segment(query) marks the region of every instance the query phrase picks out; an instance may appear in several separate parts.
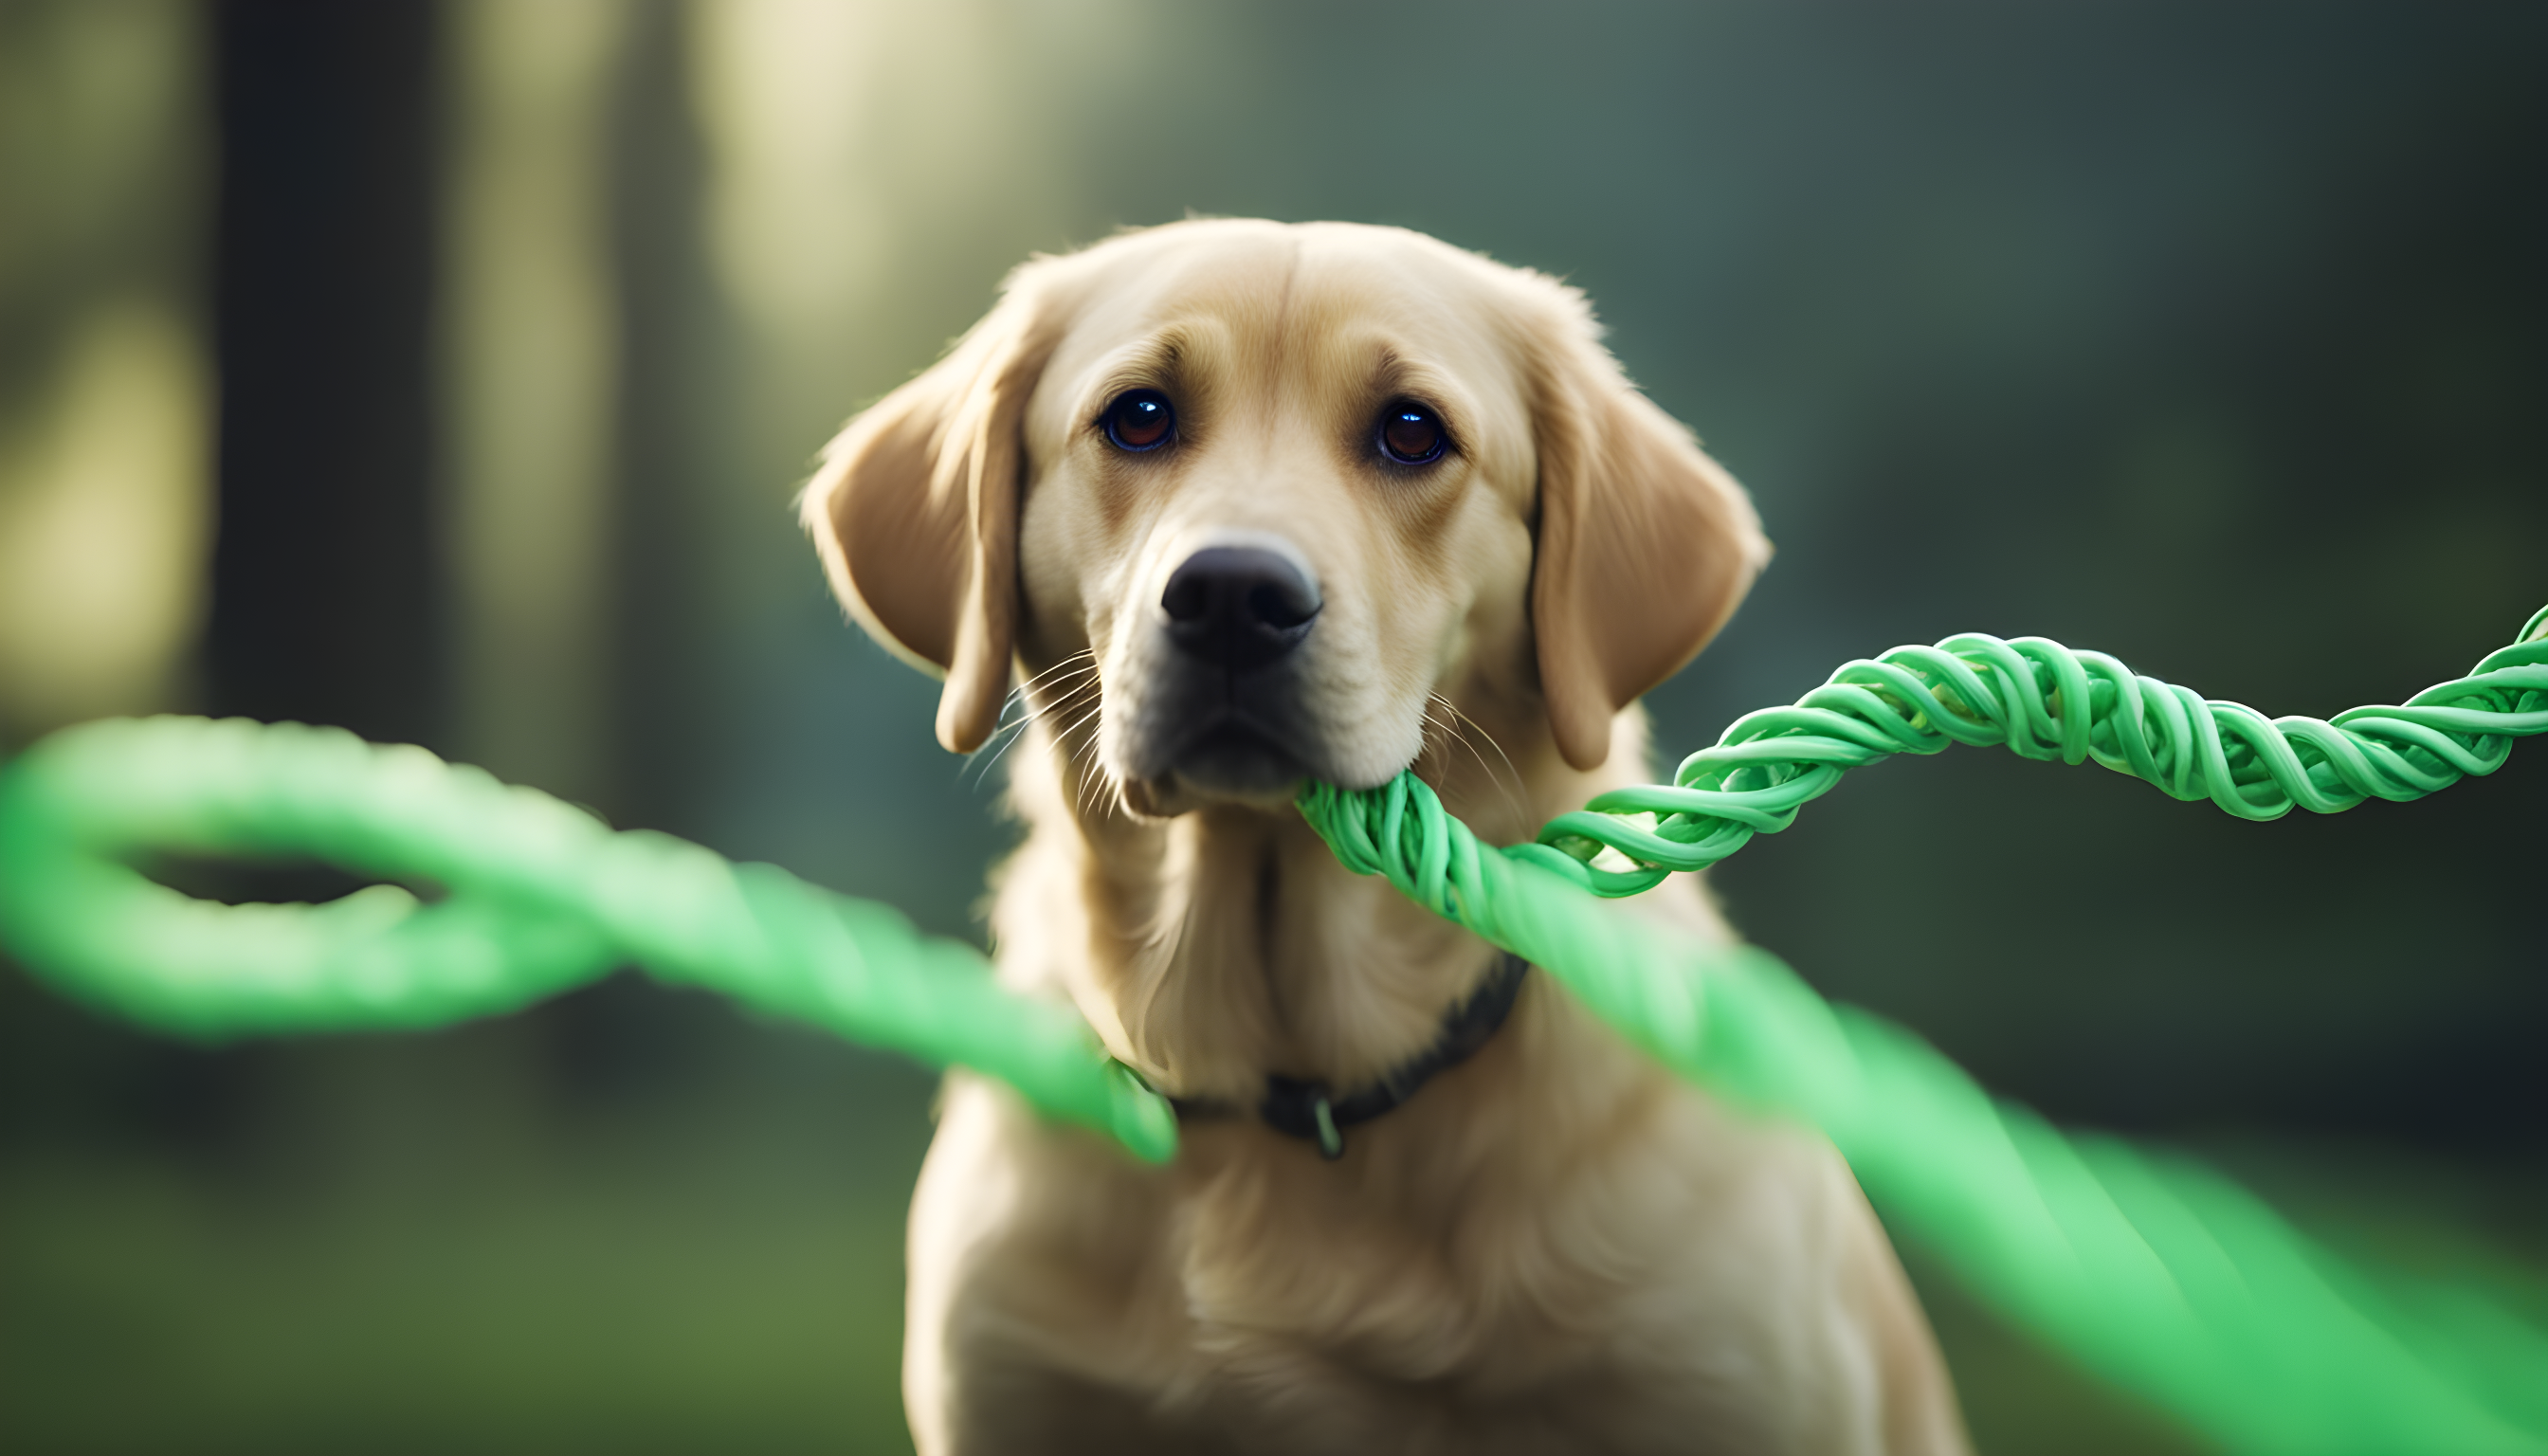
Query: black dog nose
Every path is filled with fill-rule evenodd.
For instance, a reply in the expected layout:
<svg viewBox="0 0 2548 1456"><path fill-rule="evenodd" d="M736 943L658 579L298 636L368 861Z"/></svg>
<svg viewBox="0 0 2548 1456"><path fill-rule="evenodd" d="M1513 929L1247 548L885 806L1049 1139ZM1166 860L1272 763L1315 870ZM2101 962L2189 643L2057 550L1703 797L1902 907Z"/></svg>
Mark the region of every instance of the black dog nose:
<svg viewBox="0 0 2548 1456"><path fill-rule="evenodd" d="M1161 597L1171 639L1182 652L1238 673L1260 668L1291 652L1307 635L1322 604L1316 585L1282 553L1251 547L1211 547L1196 552L1174 571Z"/></svg>

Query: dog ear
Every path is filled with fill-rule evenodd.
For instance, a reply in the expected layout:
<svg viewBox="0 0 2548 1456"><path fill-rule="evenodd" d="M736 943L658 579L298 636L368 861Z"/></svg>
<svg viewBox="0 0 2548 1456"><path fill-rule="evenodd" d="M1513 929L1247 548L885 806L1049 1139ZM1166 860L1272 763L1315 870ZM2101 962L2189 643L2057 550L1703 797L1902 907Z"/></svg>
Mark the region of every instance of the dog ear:
<svg viewBox="0 0 2548 1456"><path fill-rule="evenodd" d="M970 753L995 730L1009 686L1017 596L1017 527L1023 480L1022 415L1058 331L1030 265L1008 280L1002 301L936 365L856 417L829 445L798 505L838 596L864 629L899 657L945 680L936 720L937 739L951 752Z"/></svg>
<svg viewBox="0 0 2548 1456"><path fill-rule="evenodd" d="M1681 425L1636 390L1598 339L1598 329L1580 294L1568 288L1540 318L1529 347L1540 492L1531 604L1541 682L1556 745L1570 766L1588 772L1607 759L1613 715L1687 663L1723 625L1772 552L1747 494Z"/></svg>

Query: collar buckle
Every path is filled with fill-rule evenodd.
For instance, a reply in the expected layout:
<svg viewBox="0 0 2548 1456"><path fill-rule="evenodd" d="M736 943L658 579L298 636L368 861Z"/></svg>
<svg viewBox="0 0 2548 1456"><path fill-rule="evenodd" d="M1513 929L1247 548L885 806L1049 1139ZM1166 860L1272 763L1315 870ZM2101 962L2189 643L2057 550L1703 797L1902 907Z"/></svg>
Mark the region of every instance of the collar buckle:
<svg viewBox="0 0 2548 1456"><path fill-rule="evenodd" d="M1265 1095L1256 1110L1263 1123L1286 1135L1316 1143L1323 1159L1332 1161L1342 1156L1344 1146L1341 1128L1346 1119L1340 1119L1332 1094L1324 1083L1277 1075L1268 1076Z"/></svg>
<svg viewBox="0 0 2548 1456"><path fill-rule="evenodd" d="M1342 1137L1335 1123L1329 1098L1322 1089L1314 1095L1312 1109L1319 1148L1322 1159L1333 1161L1341 1157L1344 1147Z"/></svg>

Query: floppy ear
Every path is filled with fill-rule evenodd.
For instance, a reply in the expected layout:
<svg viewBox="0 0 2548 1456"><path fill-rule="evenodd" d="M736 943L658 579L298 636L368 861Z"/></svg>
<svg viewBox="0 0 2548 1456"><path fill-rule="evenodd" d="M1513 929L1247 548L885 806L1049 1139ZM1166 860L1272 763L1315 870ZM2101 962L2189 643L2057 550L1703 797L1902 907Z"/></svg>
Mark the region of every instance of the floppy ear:
<svg viewBox="0 0 2548 1456"><path fill-rule="evenodd" d="M1055 335L1041 289L1023 269L1008 282L1003 300L935 366L853 419L828 447L798 505L835 592L862 626L896 655L946 680L935 723L938 740L951 752L971 752L995 729L1009 685L1017 595L1017 524L1023 480L1022 415Z"/></svg>
<svg viewBox="0 0 2548 1456"><path fill-rule="evenodd" d="M1557 748L1579 772L1596 768L1607 758L1613 715L1685 665L1723 625L1772 552L1748 496L1684 427L1635 390L1604 347L1580 294L1565 289L1531 341L1539 496L1532 610L1541 682Z"/></svg>

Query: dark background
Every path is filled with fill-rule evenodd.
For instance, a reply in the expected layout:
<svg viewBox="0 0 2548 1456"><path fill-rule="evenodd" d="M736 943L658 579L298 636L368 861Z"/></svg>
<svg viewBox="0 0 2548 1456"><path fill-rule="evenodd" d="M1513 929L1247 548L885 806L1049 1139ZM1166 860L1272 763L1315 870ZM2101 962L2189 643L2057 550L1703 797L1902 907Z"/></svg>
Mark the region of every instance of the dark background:
<svg viewBox="0 0 2548 1456"><path fill-rule="evenodd" d="M963 936L1003 827L996 783L934 749L928 685L843 626L785 505L829 428L935 356L1021 257L1192 212L1400 223L1582 284L1632 373L1751 486L1780 555L1720 643L1652 701L1668 760L1857 656L1960 630L2043 634L2265 711L2322 715L2458 675L2548 599L2548 9L2538 5L1060 5L621 7L593 106L610 337L592 711L554 772L471 725L465 532L453 532L453 376L433 363L457 287L448 228L469 6L261 0L184 13L206 179L185 257L217 381L216 523L199 645L153 705L328 721L476 760L741 858L768 859ZM0 984L0 1441L23 1450L894 1450L900 1210L927 1135L925 1075L685 995L617 982L512 1021L427 1037L197 1049L143 1039L55 1002L14 973ZM1825 989L1918 1028L1984 1081L2062 1120L2196 1146L2342 1246L2471 1278L2548 1309L2547 752L2429 802L2253 826L2114 775L1970 751L1868 771L1713 875L1737 923ZM1911 1249L1984 1450L2183 1450L2183 1433L2030 1351L1934 1280ZM846 142L750 195L755 94L857 88ZM846 296L822 293L822 235L750 232L740 196L822 201L825 156L841 158ZM772 314L749 258L789 240L817 250L801 315ZM745 11L766 40L799 21L844 66L786 68L732 41ZM18 0L0 11L0 46L28 44L66 10ZM48 316L28 308L9 359L42 358Z"/></svg>

